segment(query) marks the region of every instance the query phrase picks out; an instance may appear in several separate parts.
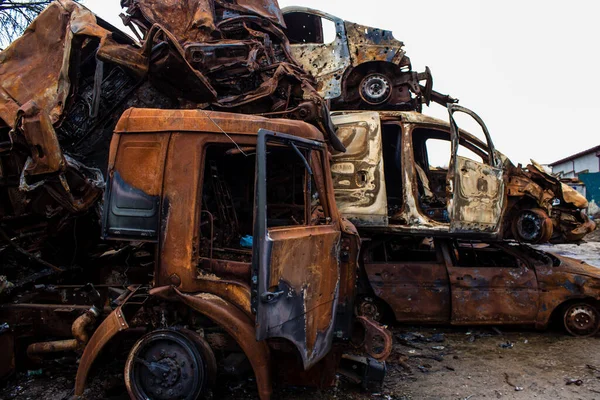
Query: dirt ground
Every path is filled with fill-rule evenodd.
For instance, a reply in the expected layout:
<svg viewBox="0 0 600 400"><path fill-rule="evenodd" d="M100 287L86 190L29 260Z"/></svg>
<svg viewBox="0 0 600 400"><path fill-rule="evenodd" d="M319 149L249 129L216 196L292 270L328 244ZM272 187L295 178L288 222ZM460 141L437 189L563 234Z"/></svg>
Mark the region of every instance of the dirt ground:
<svg viewBox="0 0 600 400"><path fill-rule="evenodd" d="M378 393L367 393L340 378L335 388L319 391L296 388L275 388L274 399L317 400L350 399L354 400L379 399L385 400L432 399L470 400L483 399L600 399L600 337L580 339L564 335L560 329L538 332L525 328L467 328L394 326L394 352L388 361L386 381ZM0 390L0 399L67 399L71 397L76 369L75 360L63 359L40 370L14 375ZM115 360L100 366L86 392L87 399L126 399L122 377L123 361ZM579 245L546 245L542 249L582 259L600 268L600 242L590 242ZM223 384L217 388L212 399L256 399L254 382L249 379L243 382ZM600 240L600 233L591 238Z"/></svg>

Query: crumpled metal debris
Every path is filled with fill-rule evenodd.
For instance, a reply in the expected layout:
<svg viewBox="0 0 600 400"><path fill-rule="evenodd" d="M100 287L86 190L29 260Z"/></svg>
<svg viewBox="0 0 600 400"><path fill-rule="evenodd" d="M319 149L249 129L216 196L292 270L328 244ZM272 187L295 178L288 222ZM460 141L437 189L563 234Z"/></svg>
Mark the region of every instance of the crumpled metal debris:
<svg viewBox="0 0 600 400"><path fill-rule="evenodd" d="M122 17L138 36L138 40L129 37L72 0L56 0L49 5L22 35L0 54L0 155L4 156L0 168L0 218L11 220L5 229L13 240L29 242L20 244L22 248L39 250L43 238L73 226L76 217L95 211L103 192L103 171L107 165L110 139L116 123L123 112L130 107L165 109L210 109L302 120L312 123L325 133L332 147L342 152L344 148L337 138L326 103L313 88L313 78L303 70L291 54L288 40L283 31L285 24L276 0L123 0L122 5L126 10ZM34 241L32 232L21 229L40 224L48 227ZM29 217L27 222L16 220Z"/></svg>

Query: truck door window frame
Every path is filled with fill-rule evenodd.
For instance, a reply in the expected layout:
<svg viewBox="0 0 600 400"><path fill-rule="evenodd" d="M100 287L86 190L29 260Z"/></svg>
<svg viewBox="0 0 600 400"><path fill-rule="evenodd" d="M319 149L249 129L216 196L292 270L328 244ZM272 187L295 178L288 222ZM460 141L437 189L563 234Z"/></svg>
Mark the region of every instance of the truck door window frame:
<svg viewBox="0 0 600 400"><path fill-rule="evenodd" d="M331 347L339 292L340 272L338 252L341 238L340 228L331 220L324 224L267 228L267 173L268 144L282 145L301 150L323 154L326 148L324 143L281 133L260 129L258 133L257 148L254 214L254 230L251 287L251 305L256 317L256 339L281 338L287 339L295 346L303 360L304 368L308 369L325 356ZM307 168L312 157L303 157ZM326 177L328 187L332 188L330 177ZM314 252L323 246L322 253Z"/></svg>

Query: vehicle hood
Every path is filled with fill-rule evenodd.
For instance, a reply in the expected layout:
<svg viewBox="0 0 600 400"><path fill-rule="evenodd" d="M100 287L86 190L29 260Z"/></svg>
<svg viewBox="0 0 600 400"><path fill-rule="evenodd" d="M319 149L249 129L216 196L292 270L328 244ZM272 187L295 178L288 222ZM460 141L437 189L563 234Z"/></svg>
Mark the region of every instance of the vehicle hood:
<svg viewBox="0 0 600 400"><path fill-rule="evenodd" d="M553 253L553 255L561 261L561 265L553 268L556 271L560 271L572 274L584 276L600 280L600 268L590 265L583 261L576 259L568 257L558 255Z"/></svg>
<svg viewBox="0 0 600 400"><path fill-rule="evenodd" d="M544 179L547 183L549 189L553 190L555 196L564 202L572 205L578 208L583 209L588 207L588 202L585 197L555 177L547 173L541 165L532 159L531 164L527 166L528 170L532 173Z"/></svg>

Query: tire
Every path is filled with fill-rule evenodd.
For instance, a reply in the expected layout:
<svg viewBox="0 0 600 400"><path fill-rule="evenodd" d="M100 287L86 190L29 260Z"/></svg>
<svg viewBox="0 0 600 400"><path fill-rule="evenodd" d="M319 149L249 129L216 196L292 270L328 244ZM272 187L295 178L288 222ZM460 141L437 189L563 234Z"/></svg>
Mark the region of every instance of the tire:
<svg viewBox="0 0 600 400"><path fill-rule="evenodd" d="M388 101L391 97L393 86L391 79L385 74L381 73L368 73L362 80L359 86L359 94L363 101L370 105L381 105Z"/></svg>
<svg viewBox="0 0 600 400"><path fill-rule="evenodd" d="M587 337L595 335L600 330L600 314L595 306L587 302L575 302L566 306L563 311L563 323L567 332L573 336L580 337Z"/></svg>
<svg viewBox="0 0 600 400"><path fill-rule="evenodd" d="M511 228L513 236L515 239L521 242L532 243L545 243L551 239L553 232L553 226L552 222L545 210L538 208L531 209L526 209L517 213L513 219Z"/></svg>
<svg viewBox="0 0 600 400"><path fill-rule="evenodd" d="M213 354L209 347L205 347L203 341L189 331L170 329L164 329L150 332L135 343L128 356L125 368L125 384L131 399L147 399L166 400L174 398L188 400L201 399L214 376L210 376L212 367L216 365Z"/></svg>

